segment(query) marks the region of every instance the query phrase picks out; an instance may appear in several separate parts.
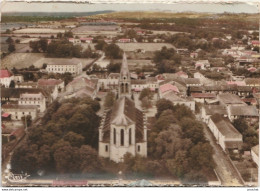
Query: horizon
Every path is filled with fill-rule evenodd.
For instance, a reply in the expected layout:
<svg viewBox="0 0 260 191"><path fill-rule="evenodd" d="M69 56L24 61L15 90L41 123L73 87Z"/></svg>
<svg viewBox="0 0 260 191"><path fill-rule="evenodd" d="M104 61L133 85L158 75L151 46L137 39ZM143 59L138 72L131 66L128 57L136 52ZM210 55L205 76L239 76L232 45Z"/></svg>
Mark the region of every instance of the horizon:
<svg viewBox="0 0 260 191"><path fill-rule="evenodd" d="M93 4L79 3L81 4L73 3L37 3L15 2L1 2L1 13L11 13L16 12L27 13L40 12L53 13L66 12L70 13L89 12L105 11L109 10L116 12L121 12L146 11L159 12L180 13L184 12L209 13L232 13L236 14L241 13L246 13L253 14L258 13L258 9L256 5L245 3L226 4L216 3L187 3L165 4L160 3L148 4L149 3L143 4Z"/></svg>

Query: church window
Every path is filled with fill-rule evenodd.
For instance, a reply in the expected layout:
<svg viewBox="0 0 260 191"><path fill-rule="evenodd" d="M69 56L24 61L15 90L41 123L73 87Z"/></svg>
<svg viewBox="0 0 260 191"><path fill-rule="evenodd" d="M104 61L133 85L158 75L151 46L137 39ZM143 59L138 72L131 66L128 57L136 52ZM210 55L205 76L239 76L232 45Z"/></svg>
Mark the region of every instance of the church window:
<svg viewBox="0 0 260 191"><path fill-rule="evenodd" d="M105 151L108 152L108 145L105 146Z"/></svg>
<svg viewBox="0 0 260 191"><path fill-rule="evenodd" d="M126 89L126 93L128 93L128 84L125 84Z"/></svg>
<svg viewBox="0 0 260 191"><path fill-rule="evenodd" d="M121 87L121 93L124 93L124 84L122 82Z"/></svg>
<svg viewBox="0 0 260 191"><path fill-rule="evenodd" d="M116 130L114 128L114 144L116 144Z"/></svg>
<svg viewBox="0 0 260 191"><path fill-rule="evenodd" d="M132 133L130 128L129 131L129 145L133 144L132 143L132 139L131 141L132 137Z"/></svg>
<svg viewBox="0 0 260 191"><path fill-rule="evenodd" d="M140 145L138 145L138 152L140 152Z"/></svg>
<svg viewBox="0 0 260 191"><path fill-rule="evenodd" d="M121 129L121 146L124 146L124 131L125 130Z"/></svg>

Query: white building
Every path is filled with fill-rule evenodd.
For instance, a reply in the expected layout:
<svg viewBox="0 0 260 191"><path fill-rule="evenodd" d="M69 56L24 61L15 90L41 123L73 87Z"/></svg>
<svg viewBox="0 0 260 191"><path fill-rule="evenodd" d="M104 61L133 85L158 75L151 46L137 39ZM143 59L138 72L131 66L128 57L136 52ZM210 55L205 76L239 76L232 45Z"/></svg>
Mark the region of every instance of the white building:
<svg viewBox="0 0 260 191"><path fill-rule="evenodd" d="M139 154L144 157L148 156L147 155L147 136L146 119L142 111L136 108L133 100L131 100L131 86L130 75L127 64L126 55L124 54L122 67L121 68L118 90L119 94L119 98L111 109L105 112L100 125L99 130L99 156L105 157L118 163L123 161L123 158L126 153L129 153L133 155Z"/></svg>
<svg viewBox="0 0 260 191"><path fill-rule="evenodd" d="M194 113L195 111L195 102L192 98L188 97L190 98L182 98L176 95L173 91L170 91L162 95L162 98L166 99L172 102L174 106L175 105L184 105L191 109Z"/></svg>
<svg viewBox="0 0 260 191"><path fill-rule="evenodd" d="M219 114L225 117L229 116L228 115L227 111L225 107L221 105L204 105L201 109L201 118L207 125L209 122L209 120L211 116L215 114Z"/></svg>
<svg viewBox="0 0 260 191"><path fill-rule="evenodd" d="M82 73L82 64L80 60L76 58L71 58L73 59L55 59L52 63L48 63L46 69L48 73L66 73L66 72L70 73L74 75L78 75Z"/></svg>
<svg viewBox="0 0 260 191"><path fill-rule="evenodd" d="M259 165L259 145L257 145L253 147L252 146L251 153L253 161L257 164L258 167Z"/></svg>
<svg viewBox="0 0 260 191"><path fill-rule="evenodd" d="M13 79L13 75L7 70L0 70L0 84L3 85L3 86L8 88L9 87L11 82Z"/></svg>
<svg viewBox="0 0 260 191"><path fill-rule="evenodd" d="M241 149L243 142L242 136L237 130L230 122L228 119L218 114L214 114L214 115L210 117L209 121L208 126L211 131L216 139L217 142L221 147L225 152L226 150L227 149Z"/></svg>
<svg viewBox="0 0 260 191"><path fill-rule="evenodd" d="M98 83L101 90L114 89L118 89L118 86L120 74L118 73L110 73L107 78L102 79L104 78L98 80Z"/></svg>
<svg viewBox="0 0 260 191"><path fill-rule="evenodd" d="M44 112L46 109L46 99L42 93L24 93L20 95L20 98L18 102L19 105L27 105L38 106L38 110L41 112Z"/></svg>
<svg viewBox="0 0 260 191"><path fill-rule="evenodd" d="M2 112L6 113L11 114L11 119L14 120L20 120L25 116L30 115L33 121L37 116L37 106L33 105L27 105L9 104L5 104L3 105L2 106Z"/></svg>

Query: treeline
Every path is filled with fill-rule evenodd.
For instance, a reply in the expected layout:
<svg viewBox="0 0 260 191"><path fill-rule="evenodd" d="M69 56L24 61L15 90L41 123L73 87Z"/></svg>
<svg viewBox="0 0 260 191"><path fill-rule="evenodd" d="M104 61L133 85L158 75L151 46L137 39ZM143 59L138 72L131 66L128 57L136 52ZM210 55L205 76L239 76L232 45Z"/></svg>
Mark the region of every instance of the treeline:
<svg viewBox="0 0 260 191"><path fill-rule="evenodd" d="M99 169L100 165L98 165L98 156L95 149L98 147L98 129L100 117L95 114L101 108L98 102L93 100L89 97L85 98L77 99L76 98L68 99L61 103L54 101L49 107L42 120L41 124L34 127L29 128L28 132L28 136L25 143L20 147L15 150L11 161L12 171L17 173L26 172L32 174L37 173L38 170L42 170L46 172L52 172L67 173L91 171L91 169Z"/></svg>
<svg viewBox="0 0 260 191"><path fill-rule="evenodd" d="M62 16L55 17L53 16L3 16L1 17L2 21L0 22L4 23L11 22L31 22L48 21L57 21L65 19L70 19L74 17Z"/></svg>
<svg viewBox="0 0 260 191"><path fill-rule="evenodd" d="M213 149L209 143L204 137L203 128L200 122L196 120L194 115L191 110L186 107L187 106L179 105L173 106L171 102L164 99L162 99L157 102L157 112L155 121L152 122L151 129L148 133L148 157L144 158L138 155L134 157L129 154L125 155L121 168L124 174L148 177L169 177L179 179L186 183L199 183L203 184L208 182L207 177L212 175L215 164L212 157L213 153Z"/></svg>

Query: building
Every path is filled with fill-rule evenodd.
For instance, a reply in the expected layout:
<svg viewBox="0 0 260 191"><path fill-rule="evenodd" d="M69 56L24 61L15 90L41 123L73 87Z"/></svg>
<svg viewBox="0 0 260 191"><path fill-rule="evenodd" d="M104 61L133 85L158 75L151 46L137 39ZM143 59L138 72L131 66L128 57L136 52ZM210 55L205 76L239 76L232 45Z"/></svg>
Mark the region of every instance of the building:
<svg viewBox="0 0 260 191"><path fill-rule="evenodd" d="M64 81L55 79L39 79L37 83L37 87L45 90L51 94L53 100L54 100L58 97L58 93L64 91L65 87L65 85Z"/></svg>
<svg viewBox="0 0 260 191"><path fill-rule="evenodd" d="M227 117L228 115L227 111L225 107L220 105L204 105L201 109L201 118L207 125L209 122L209 120L212 115L217 114L221 115L222 116Z"/></svg>
<svg viewBox="0 0 260 191"><path fill-rule="evenodd" d="M11 115L11 119L14 120L21 120L22 118L23 117L28 115L32 116L31 117L33 121L37 116L38 111L37 106L33 105L27 105L9 104L6 104L2 105L2 112L7 113Z"/></svg>
<svg viewBox="0 0 260 191"><path fill-rule="evenodd" d="M46 69L48 73L60 73L62 74L67 72L72 74L74 75L78 75L82 73L82 64L80 60L76 58L69 59L65 59L61 58L62 59L54 59L54 61L50 63L48 63Z"/></svg>
<svg viewBox="0 0 260 191"><path fill-rule="evenodd" d="M98 84L98 79L91 79L87 76L82 76L84 77L80 77L76 78L66 86L66 92L71 94L80 91L86 90L85 93L89 92L88 93L90 97L95 98L99 89Z"/></svg>
<svg viewBox="0 0 260 191"><path fill-rule="evenodd" d="M168 92L164 94L163 94L162 98L166 99L172 102L174 106L175 105L184 105L186 106L194 112L195 112L195 102L192 98L188 97L189 98L184 98L180 97L173 92L174 91L170 91Z"/></svg>
<svg viewBox="0 0 260 191"><path fill-rule="evenodd" d="M147 136L146 119L144 113L135 107L135 104L133 100L131 100L131 86L130 75L126 58L125 53L123 57L123 62L121 68L119 83L118 87L119 97L115 102L114 106L110 109L105 112L102 119L99 129L99 156L105 157L118 163L123 161L123 158L126 153L129 153L133 155L139 154L144 157L148 156L147 155Z"/></svg>
<svg viewBox="0 0 260 191"><path fill-rule="evenodd" d="M159 93L158 91L159 95L159 98L162 98L164 94L165 94L171 91L175 93L176 94L180 93L179 92L179 89L175 86L171 84L167 83L168 84L164 84L159 87Z"/></svg>
<svg viewBox="0 0 260 191"><path fill-rule="evenodd" d="M191 93L191 97L193 97L195 101L201 103L205 103L205 101L210 100L214 100L216 99L216 95L213 93Z"/></svg>
<svg viewBox="0 0 260 191"><path fill-rule="evenodd" d="M100 85L98 85L100 88L100 90L105 90L112 89L110 90L114 89L118 89L118 86L120 74L118 73L110 73L107 78L103 78L98 80L98 84Z"/></svg>
<svg viewBox="0 0 260 191"><path fill-rule="evenodd" d="M46 99L42 93L41 92L39 93L24 93L20 95L20 98L18 102L19 105L26 105L37 106L39 111L42 112L44 112L46 109Z"/></svg>
<svg viewBox="0 0 260 191"><path fill-rule="evenodd" d="M205 69L210 67L210 64L208 60L198 60L200 61L196 61L195 65L195 69L200 68L198 69L204 70L205 70Z"/></svg>
<svg viewBox="0 0 260 191"><path fill-rule="evenodd" d="M37 82L29 81L27 82L19 82L15 84L15 88L37 88Z"/></svg>
<svg viewBox="0 0 260 191"><path fill-rule="evenodd" d="M7 70L0 70L0 84L7 88L10 86L11 82L13 79L13 75Z"/></svg>
<svg viewBox="0 0 260 191"><path fill-rule="evenodd" d="M243 142L242 136L237 130L230 122L228 118L224 118L224 117L218 114L214 114L214 115L210 117L209 121L208 126L211 131L216 139L217 142L221 147L225 152L226 150L227 149L241 149Z"/></svg>
<svg viewBox="0 0 260 191"><path fill-rule="evenodd" d="M217 98L221 105L222 105L226 107L230 105L234 105L241 106L246 105L239 97L239 96L229 93L223 93L218 95L217 94Z"/></svg>
<svg viewBox="0 0 260 191"><path fill-rule="evenodd" d="M121 43L130 43L131 41L131 39L118 39L118 42Z"/></svg>
<svg viewBox="0 0 260 191"><path fill-rule="evenodd" d="M255 106L241 105L230 105L227 107L228 115L229 118L232 122L235 119L239 118L237 117L242 117L248 120L253 121L257 121L259 116L257 109Z"/></svg>
<svg viewBox="0 0 260 191"><path fill-rule="evenodd" d="M251 153L253 161L257 164L258 167L259 165L259 145L257 145L253 147L252 146Z"/></svg>

